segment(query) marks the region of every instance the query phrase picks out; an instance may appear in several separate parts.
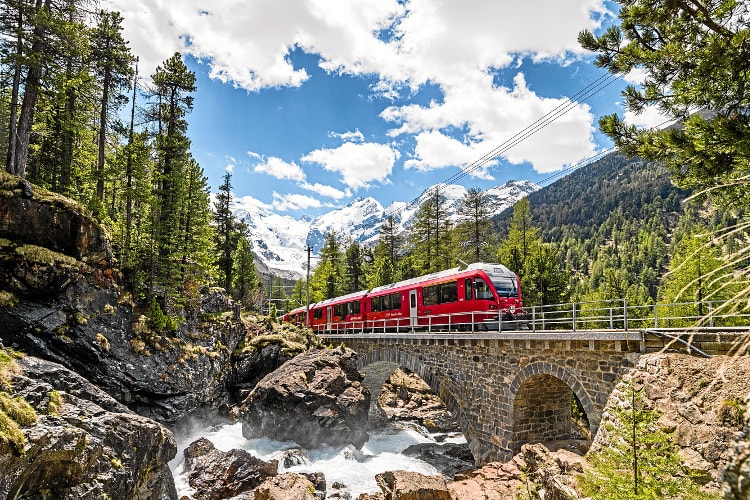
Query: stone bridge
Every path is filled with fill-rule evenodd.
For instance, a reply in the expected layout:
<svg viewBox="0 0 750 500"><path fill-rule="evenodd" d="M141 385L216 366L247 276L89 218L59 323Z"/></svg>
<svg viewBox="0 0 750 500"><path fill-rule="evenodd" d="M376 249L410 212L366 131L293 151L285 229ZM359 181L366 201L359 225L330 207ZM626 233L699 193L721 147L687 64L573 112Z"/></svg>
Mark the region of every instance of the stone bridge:
<svg viewBox="0 0 750 500"><path fill-rule="evenodd" d="M736 327L691 329L684 331L650 329L625 331L562 331L467 334L378 334L320 335L325 341L334 345L344 344L359 353L358 368L367 375L367 365L386 362L405 367L419 375L444 402L463 431L477 464L498 460L509 460L526 443L571 439L572 400L576 397L585 413L592 437L598 429L604 408L623 368L634 366L641 352L679 352L704 355L750 355L750 328Z"/></svg>
<svg viewBox="0 0 750 500"><path fill-rule="evenodd" d="M366 374L368 365L378 362L388 362L405 367L419 375L444 402L463 431L477 464L498 460L509 460L526 442L547 442L571 438L571 420L573 395L577 398L586 415L592 436L598 428L606 402L617 381L621 368L633 365L644 346L643 334L636 332L510 333L466 334L394 334L323 335L324 341L337 345L343 344L359 353L358 366Z"/></svg>

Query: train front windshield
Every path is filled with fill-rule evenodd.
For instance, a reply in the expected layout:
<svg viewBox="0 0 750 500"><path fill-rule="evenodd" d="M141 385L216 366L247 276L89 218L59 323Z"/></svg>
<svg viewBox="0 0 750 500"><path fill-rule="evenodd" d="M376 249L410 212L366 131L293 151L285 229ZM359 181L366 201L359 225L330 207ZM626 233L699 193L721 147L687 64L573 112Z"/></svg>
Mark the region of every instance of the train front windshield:
<svg viewBox="0 0 750 500"><path fill-rule="evenodd" d="M518 290L516 280L512 278L496 278L493 280L493 284L497 292L499 297L518 297Z"/></svg>

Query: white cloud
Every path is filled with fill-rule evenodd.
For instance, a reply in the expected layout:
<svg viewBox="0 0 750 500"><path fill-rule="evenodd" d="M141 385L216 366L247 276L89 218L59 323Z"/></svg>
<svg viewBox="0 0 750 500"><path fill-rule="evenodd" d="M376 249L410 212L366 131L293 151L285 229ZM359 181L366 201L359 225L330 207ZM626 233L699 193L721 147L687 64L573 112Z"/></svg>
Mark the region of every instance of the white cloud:
<svg viewBox="0 0 750 500"><path fill-rule="evenodd" d="M301 188L314 192L322 196L324 196L338 200L351 195L350 190L342 191L336 188L318 183L311 184L306 182L299 184Z"/></svg>
<svg viewBox="0 0 750 500"><path fill-rule="evenodd" d="M490 72L493 68L512 68L524 57L562 61L583 53L575 38L581 29L596 29L607 12L604 0L536 0L532 2L502 2L483 0L308 0L286 0L282 9L276 0L190 0L178 6L166 0L106 0L105 5L121 11L125 19L125 37L131 41L133 52L142 57L142 73L149 73L176 50L194 55L209 66L211 77L251 91L280 86L301 86L311 77L303 68L294 68L289 56L295 48L321 57L321 66L329 72L356 75L374 75L378 81L370 89L391 99L429 83L438 86L443 94L443 103L425 107L410 105L389 108L381 118L399 124L392 135L412 134L423 139L411 166L429 170L450 162L425 149L428 136L420 136L450 127L468 130L466 139L452 145L445 139L438 144L459 160L473 149L480 153L493 148L561 102L540 97L517 81L513 89L493 88ZM593 117L587 106L578 106L552 125L506 154L511 163L531 162L538 172L548 172L589 155L594 149L592 134ZM340 148L315 150L304 157L342 175L342 182L353 189L365 187L374 181L386 182L398 153L387 146L364 143L362 139L341 134L345 142ZM304 174L293 162L262 172L302 182Z"/></svg>
<svg viewBox="0 0 750 500"><path fill-rule="evenodd" d="M390 132L393 137L406 133L418 133L414 159L406 162L404 166L427 170L466 165L495 150L512 164L531 163L539 173L550 173L594 153L592 115L588 106L571 103L564 99L543 98L528 89L522 73L515 76L513 89L493 86L490 74L447 87L444 102L440 104L433 103L426 107L414 105L387 108L381 115L384 119L401 125ZM461 141L451 138L444 130L466 129L466 139ZM472 175L484 178L490 177L486 169L493 165L489 163L474 170ZM551 111L555 120L537 121ZM527 132L517 135L528 126L532 126ZM558 108L567 112L555 112Z"/></svg>
<svg viewBox="0 0 750 500"><path fill-rule="evenodd" d="M270 209L271 207L265 203L251 196L234 196L233 201L235 209L239 209L244 210L250 213L255 213L265 211Z"/></svg>
<svg viewBox="0 0 750 500"><path fill-rule="evenodd" d="M290 163L276 157L272 157L263 162L265 163L256 164L254 168L254 172L267 174L279 179L287 179L302 182L306 180L305 172L294 162Z"/></svg>
<svg viewBox="0 0 750 500"><path fill-rule="evenodd" d="M322 206L321 202L317 199L312 197L300 194L284 194L284 195L274 192L273 195L273 209L277 211L304 210L312 208L318 208Z"/></svg>
<svg viewBox="0 0 750 500"><path fill-rule="evenodd" d="M639 85L643 83L646 79L647 73L643 68L635 68L623 76L623 79L627 82L634 85Z"/></svg>
<svg viewBox="0 0 750 500"><path fill-rule="evenodd" d="M416 138L417 144L415 148L416 159L408 160L403 164L405 168L414 168L421 171L426 171L448 167L461 167L470 163L482 155L477 149L477 144L465 144L453 138L436 131L430 131L419 134ZM474 169L470 172L470 176L488 179L493 179L487 171L488 167L495 165L497 161L493 161Z"/></svg>
<svg viewBox="0 0 750 500"><path fill-rule="evenodd" d="M353 190L369 187L370 183L374 181L384 182L391 172L396 161L400 156L399 152L386 145L374 143L367 143L357 144L349 142L334 149L323 148L311 152L303 157L301 161L320 164L327 171L336 172L341 175L341 182Z"/></svg>
<svg viewBox="0 0 750 500"><path fill-rule="evenodd" d="M342 133L330 132L328 136L342 140L342 142L364 142L364 135L358 130L353 131L355 132L350 132L352 131Z"/></svg>
<svg viewBox="0 0 750 500"><path fill-rule="evenodd" d="M666 125L670 122L674 121L674 118L662 113L657 106L650 106L645 108L639 115L631 111L625 111L623 119L626 124L644 128L649 128L662 127Z"/></svg>

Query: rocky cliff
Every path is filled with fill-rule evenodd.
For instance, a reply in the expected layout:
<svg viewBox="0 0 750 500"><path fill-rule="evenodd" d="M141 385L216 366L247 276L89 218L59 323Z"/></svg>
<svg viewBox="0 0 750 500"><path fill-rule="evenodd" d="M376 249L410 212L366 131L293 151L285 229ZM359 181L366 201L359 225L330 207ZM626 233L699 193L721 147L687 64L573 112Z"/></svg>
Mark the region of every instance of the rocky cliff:
<svg viewBox="0 0 750 500"><path fill-rule="evenodd" d="M230 372L230 355L245 334L238 310L221 290L204 288L186 299L177 333L151 332L145 320L146 307L136 302L125 288L113 257L106 231L75 202L33 186L16 177L0 173L0 340L20 351L59 363L73 370L137 412L164 422L173 422L201 408L226 406L229 402L225 381Z"/></svg>
<svg viewBox="0 0 750 500"><path fill-rule="evenodd" d="M137 415L77 374L56 363L25 356L11 362L6 351L1 349L0 387L0 498L80 499L89 498L177 499L173 479L167 463L176 453L175 439L169 430L150 419Z"/></svg>

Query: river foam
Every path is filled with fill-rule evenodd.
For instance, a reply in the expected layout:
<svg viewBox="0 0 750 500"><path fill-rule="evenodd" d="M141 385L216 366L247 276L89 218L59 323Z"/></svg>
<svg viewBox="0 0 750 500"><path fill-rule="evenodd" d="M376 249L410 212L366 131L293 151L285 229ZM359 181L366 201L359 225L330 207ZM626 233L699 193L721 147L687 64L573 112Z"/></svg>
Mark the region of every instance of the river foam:
<svg viewBox="0 0 750 500"><path fill-rule="evenodd" d="M430 475L440 474L437 469L423 460L406 456L401 454L406 448L414 444L442 442L466 443L462 435L431 435L423 429L413 426L403 427L395 425L390 425L370 433L370 439L359 451L352 446L326 447L305 451L306 459L303 464L290 467L284 470L281 465L279 472L322 472L325 476L329 495L335 491L332 487L335 482L345 486L353 499L362 493L380 492L375 480L375 474L391 470L405 470ZM224 423L212 425L198 420L194 420L174 432L178 446L177 456L169 464L174 476L178 496L196 493L189 485L183 469L184 461L184 450L191 443L201 437L208 439L219 450L243 449L255 456L264 460L281 459L285 450L300 448L295 442L282 442L264 438L246 439L242 436L242 423Z"/></svg>

